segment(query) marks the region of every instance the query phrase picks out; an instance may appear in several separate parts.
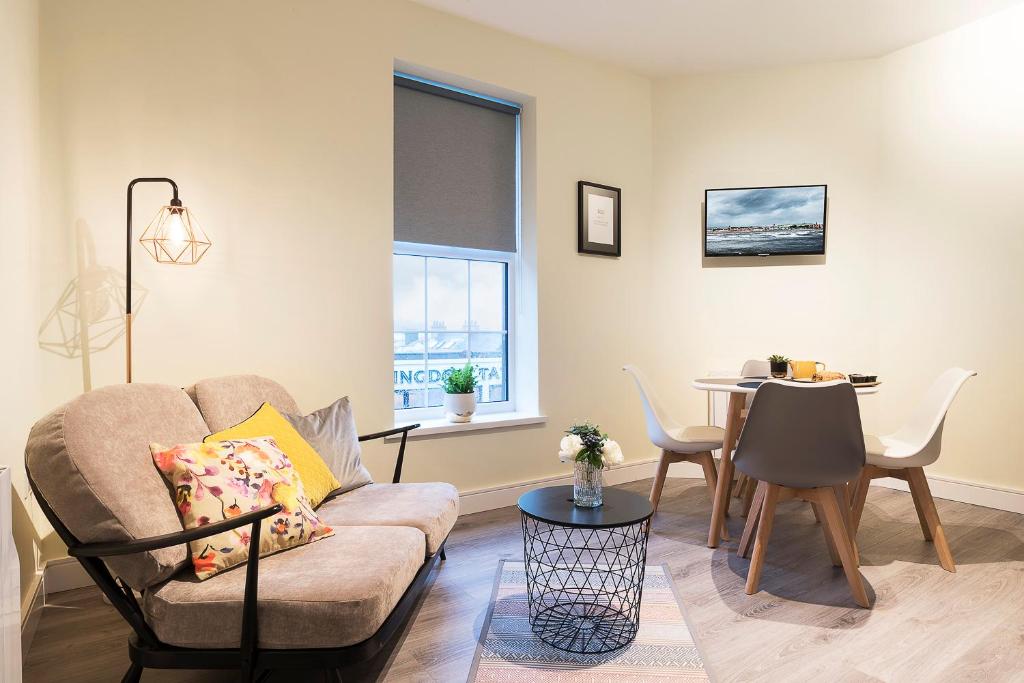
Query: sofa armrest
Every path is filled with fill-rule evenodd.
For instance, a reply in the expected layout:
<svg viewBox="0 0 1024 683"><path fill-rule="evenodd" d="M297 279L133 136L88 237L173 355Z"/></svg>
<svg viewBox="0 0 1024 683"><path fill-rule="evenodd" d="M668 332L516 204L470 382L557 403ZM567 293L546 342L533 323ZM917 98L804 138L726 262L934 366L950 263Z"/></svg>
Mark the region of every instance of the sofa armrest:
<svg viewBox="0 0 1024 683"><path fill-rule="evenodd" d="M240 650L240 665L243 680L252 680L258 639L257 605L259 548L262 520L282 511L283 505L276 504L262 509L243 514L230 519L178 532L124 542L74 544L69 546L68 553L86 564L91 563L101 566L100 557L129 554L154 550L181 544L251 524L250 548L255 548L257 552L250 552L246 561L246 577L244 586ZM141 611L131 590L122 581L121 586L128 604L141 619ZM134 623L126 613L129 623ZM110 581L109 573L106 580Z"/></svg>
<svg viewBox="0 0 1024 683"><path fill-rule="evenodd" d="M250 524L257 525L262 520L282 511L283 507L279 503L262 509L242 514L233 518L178 532L129 541L76 544L68 546L68 554L73 557L106 557L145 552L182 544L217 534Z"/></svg>
<svg viewBox="0 0 1024 683"><path fill-rule="evenodd" d="M383 431L359 436L358 441L360 442L382 438L399 434L402 435L397 459L393 475L393 479L392 483L399 483L400 481L404 459L405 449L409 431L417 428L421 425L417 423L416 424L406 425Z"/></svg>

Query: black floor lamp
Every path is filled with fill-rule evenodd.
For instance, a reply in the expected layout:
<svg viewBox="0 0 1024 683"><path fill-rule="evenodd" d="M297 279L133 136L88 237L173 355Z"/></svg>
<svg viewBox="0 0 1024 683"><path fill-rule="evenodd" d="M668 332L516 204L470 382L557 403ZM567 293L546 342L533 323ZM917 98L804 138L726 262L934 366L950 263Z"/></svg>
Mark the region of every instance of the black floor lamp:
<svg viewBox="0 0 1024 683"><path fill-rule="evenodd" d="M133 189L137 183L167 183L172 187L173 195L168 205L161 208L138 240L156 262L180 265L195 265L210 247L211 243L188 208L182 205L179 197L177 184L169 178L157 177L134 178L129 184L127 191L126 291L125 296L126 352L126 383L132 383L132 255Z"/></svg>

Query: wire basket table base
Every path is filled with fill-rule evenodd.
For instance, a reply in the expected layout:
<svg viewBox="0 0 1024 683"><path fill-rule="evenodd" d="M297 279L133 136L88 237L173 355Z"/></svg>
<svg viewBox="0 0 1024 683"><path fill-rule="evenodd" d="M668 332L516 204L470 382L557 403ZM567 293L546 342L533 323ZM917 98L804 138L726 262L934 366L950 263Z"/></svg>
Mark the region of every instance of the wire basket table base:
<svg viewBox="0 0 1024 683"><path fill-rule="evenodd" d="M628 645L637 635L650 519L644 519L634 523L608 528L573 527L545 522L523 513L522 519L530 625L533 631L544 643L561 650L581 654L610 652Z"/></svg>

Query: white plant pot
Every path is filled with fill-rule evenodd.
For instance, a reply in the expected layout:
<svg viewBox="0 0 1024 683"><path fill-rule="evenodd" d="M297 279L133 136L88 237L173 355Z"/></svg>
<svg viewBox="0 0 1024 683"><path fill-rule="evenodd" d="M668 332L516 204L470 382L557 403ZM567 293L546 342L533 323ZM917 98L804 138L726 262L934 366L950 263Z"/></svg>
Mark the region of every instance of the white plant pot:
<svg viewBox="0 0 1024 683"><path fill-rule="evenodd" d="M444 404L446 413L446 418L453 423L465 423L470 422L476 408L476 397L475 392L464 394L445 394Z"/></svg>

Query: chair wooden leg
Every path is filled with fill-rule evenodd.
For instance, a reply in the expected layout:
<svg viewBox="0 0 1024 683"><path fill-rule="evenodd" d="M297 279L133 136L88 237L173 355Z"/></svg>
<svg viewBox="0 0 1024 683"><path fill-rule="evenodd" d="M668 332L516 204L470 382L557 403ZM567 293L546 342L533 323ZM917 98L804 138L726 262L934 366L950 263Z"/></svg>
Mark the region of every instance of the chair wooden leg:
<svg viewBox="0 0 1024 683"><path fill-rule="evenodd" d="M851 589L855 602L862 607L869 608L870 605L856 561L845 518L840 508L840 503L833 488L817 488L818 501L821 505L827 525L832 534L833 540L839 553L845 573Z"/></svg>
<svg viewBox="0 0 1024 683"><path fill-rule="evenodd" d="M709 491L712 502L714 499L715 493L717 486L717 470L712 452L704 452L696 456L703 469L705 478Z"/></svg>
<svg viewBox="0 0 1024 683"><path fill-rule="evenodd" d="M926 526L934 543L941 566L949 572L955 572L956 570L951 551L938 515L923 468L916 467L914 468L906 468L907 480L913 497L924 522L922 526Z"/></svg>
<svg viewBox="0 0 1024 683"><path fill-rule="evenodd" d="M832 530L830 529L827 518L822 508L820 503L815 501L811 503L814 512L816 517L821 524L831 560L834 567L842 567L842 561L834 542Z"/></svg>
<svg viewBox="0 0 1024 683"><path fill-rule="evenodd" d="M663 450L661 454L655 478L652 487L650 498L655 514L658 508L667 473L668 468L672 461L672 457L668 451Z"/></svg>
<svg viewBox="0 0 1024 683"><path fill-rule="evenodd" d="M921 503L921 497L915 491L915 486L910 483L909 469L905 469L901 471L905 476L911 491L913 501L923 535L926 541L934 541L925 513ZM925 485L927 486L926 478Z"/></svg>
<svg viewBox="0 0 1024 683"><path fill-rule="evenodd" d="M851 493L849 484L843 484L832 487L839 503L840 509L850 541L856 566L860 566L859 555L859 551L855 534L852 530Z"/></svg>
<svg viewBox="0 0 1024 683"><path fill-rule="evenodd" d="M866 467L862 470L856 485L855 485L851 503L851 515L850 530L851 536L856 536L864 509L866 498L872 477L870 467Z"/></svg>
<svg viewBox="0 0 1024 683"><path fill-rule="evenodd" d="M765 491L768 485L763 482L758 482L755 492L753 495L751 506L746 516L747 521L740 539L737 551L737 556L746 558L750 556L751 544L758 525L763 506Z"/></svg>
<svg viewBox="0 0 1024 683"><path fill-rule="evenodd" d="M777 485L765 483L765 487L762 508L757 526L756 536L754 540L752 557L745 588L745 592L749 595L757 592L766 554L767 546L772 531L775 509L780 495L781 487Z"/></svg>
<svg viewBox="0 0 1024 683"><path fill-rule="evenodd" d="M819 505L812 503L811 508L817 524L823 523L823 518L819 508Z"/></svg>
<svg viewBox="0 0 1024 683"><path fill-rule="evenodd" d="M748 477L748 482L743 494L742 517L748 517L751 507L759 482Z"/></svg>
<svg viewBox="0 0 1024 683"><path fill-rule="evenodd" d="M748 480L747 476L742 473L738 473L732 493L733 497L740 498L742 495Z"/></svg>

